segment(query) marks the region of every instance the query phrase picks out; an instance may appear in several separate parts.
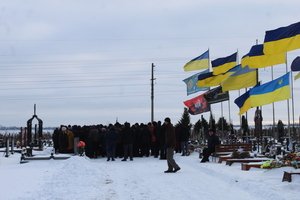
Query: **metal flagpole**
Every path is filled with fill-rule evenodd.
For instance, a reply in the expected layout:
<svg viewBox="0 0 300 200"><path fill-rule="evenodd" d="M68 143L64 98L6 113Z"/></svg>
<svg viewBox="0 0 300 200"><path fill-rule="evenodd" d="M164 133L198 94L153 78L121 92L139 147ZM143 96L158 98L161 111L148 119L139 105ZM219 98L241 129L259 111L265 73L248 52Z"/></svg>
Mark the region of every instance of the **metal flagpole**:
<svg viewBox="0 0 300 200"><path fill-rule="evenodd" d="M210 63L210 51L208 47L208 68L211 73L212 71ZM210 116L212 116L212 108L211 104L209 104L210 110ZM209 89L210 91L210 86ZM212 128L211 126L210 128Z"/></svg>
<svg viewBox="0 0 300 200"><path fill-rule="evenodd" d="M272 131L272 135L274 136L274 132L275 122L275 110L274 101L272 104L273 119ZM272 82L274 79L273 66L271 66L271 72Z"/></svg>
<svg viewBox="0 0 300 200"><path fill-rule="evenodd" d="M294 136L296 135L295 130L295 126L294 128L295 124L294 111L294 89L293 84L294 86L293 81L294 83L292 72L291 70L291 86L292 90L291 88L292 103L292 118L293 122L292 126L293 132L293 136Z"/></svg>
<svg viewBox="0 0 300 200"><path fill-rule="evenodd" d="M291 137L290 128L290 112L289 99L287 99L287 104L288 118L288 134L289 142ZM287 56L287 52L286 55L286 74L288 71Z"/></svg>
<svg viewBox="0 0 300 200"><path fill-rule="evenodd" d="M229 123L231 123L231 118L230 105L230 95L228 101L229 117Z"/></svg>
<svg viewBox="0 0 300 200"><path fill-rule="evenodd" d="M224 120L223 113L223 102L221 102L221 120L222 134L222 138L224 136L223 129L224 129L223 124L223 118Z"/></svg>

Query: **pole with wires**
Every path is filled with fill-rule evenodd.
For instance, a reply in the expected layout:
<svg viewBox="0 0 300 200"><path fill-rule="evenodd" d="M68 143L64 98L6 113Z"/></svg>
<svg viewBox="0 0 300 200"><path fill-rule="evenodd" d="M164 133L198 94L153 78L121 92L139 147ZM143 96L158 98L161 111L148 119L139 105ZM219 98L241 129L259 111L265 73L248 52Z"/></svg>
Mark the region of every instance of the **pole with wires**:
<svg viewBox="0 0 300 200"><path fill-rule="evenodd" d="M155 81L154 74L154 68L155 66L152 62L151 73L151 122L155 121L154 120L154 79Z"/></svg>

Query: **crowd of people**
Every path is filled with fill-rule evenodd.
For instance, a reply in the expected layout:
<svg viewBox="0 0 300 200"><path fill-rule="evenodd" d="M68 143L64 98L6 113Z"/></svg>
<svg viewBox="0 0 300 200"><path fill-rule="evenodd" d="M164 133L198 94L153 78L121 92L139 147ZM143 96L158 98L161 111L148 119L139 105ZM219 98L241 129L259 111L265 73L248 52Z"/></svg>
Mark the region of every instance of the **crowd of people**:
<svg viewBox="0 0 300 200"><path fill-rule="evenodd" d="M188 143L190 136L190 128L179 123L179 124L174 127L170 118L166 117L162 125L161 121L145 124L141 123L141 124L136 123L132 125L127 122L123 124L118 123L106 125L78 126L79 125L69 126L63 126L55 129L52 137L54 145L55 153L77 153L81 156L85 151L85 155L91 158L106 157L108 161L115 161L116 158L121 158L123 162L128 160L133 161L134 157L146 157L153 156L156 158L167 160L168 169L164 173L176 172L181 169L174 159L174 152L179 153L183 156L188 155ZM214 152L215 148L220 142L218 137L211 128L208 135L208 146L203 151L203 158L200 162L208 162L210 154Z"/></svg>
<svg viewBox="0 0 300 200"><path fill-rule="evenodd" d="M91 158L106 157L108 161L113 161L117 158L122 158L122 161L130 160L132 161L134 157L144 157L154 156L155 158L166 159L167 157L167 153L166 132L167 122L162 123L160 121L146 124L142 123L140 124L136 123L132 125L127 122L123 124L118 123L106 125L98 124L100 125L84 126L72 125L64 126L64 125L54 130L53 137L54 148L56 153L76 153L76 145L79 141L83 141L85 144L85 155ZM189 128L179 124L174 129L175 134L174 149L177 153L181 153L183 156L187 155L187 144L190 136L190 132Z"/></svg>

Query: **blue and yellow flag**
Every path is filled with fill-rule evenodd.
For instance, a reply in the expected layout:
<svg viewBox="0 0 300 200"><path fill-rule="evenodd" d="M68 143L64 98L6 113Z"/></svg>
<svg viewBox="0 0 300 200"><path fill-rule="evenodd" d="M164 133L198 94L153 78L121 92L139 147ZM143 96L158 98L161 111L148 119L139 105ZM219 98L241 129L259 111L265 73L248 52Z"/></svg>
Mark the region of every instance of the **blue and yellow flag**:
<svg viewBox="0 0 300 200"><path fill-rule="evenodd" d="M248 65L249 53L248 53L242 57L241 62L241 66L244 67L248 66L247 63Z"/></svg>
<svg viewBox="0 0 300 200"><path fill-rule="evenodd" d="M286 74L274 80L259 86L257 86L249 90L248 93L239 97L235 100L235 103L239 106L240 110L239 114L241 115L249 109L255 107L264 105L279 101L285 100L291 98L289 82L290 76L290 72Z"/></svg>
<svg viewBox="0 0 300 200"><path fill-rule="evenodd" d="M264 42L264 54L274 54L283 53L300 48L300 22L298 22L285 27L281 27L274 30L266 31Z"/></svg>
<svg viewBox="0 0 300 200"><path fill-rule="evenodd" d="M187 95L188 95L201 91L205 91L210 89L207 87L198 87L197 84L198 80L198 76L201 74L208 73L209 71L208 69L201 72L200 72L194 75L183 80L186 83L187 87Z"/></svg>
<svg viewBox="0 0 300 200"><path fill-rule="evenodd" d="M300 71L300 57L298 57L300 56L296 57L293 61L291 65L291 70L294 71Z"/></svg>
<svg viewBox="0 0 300 200"><path fill-rule="evenodd" d="M213 75L213 73L212 72L204 74L199 75L198 78L197 86L200 87L208 87L219 86L221 83L223 81L232 74L236 72L240 66L241 65L238 65L233 68L229 70L225 73L217 75Z"/></svg>
<svg viewBox="0 0 300 200"><path fill-rule="evenodd" d="M251 108L252 108L250 98L249 99L250 95L250 90L249 90L246 92L236 99L235 99L234 103L238 106L240 110L239 113L241 115Z"/></svg>
<svg viewBox="0 0 300 200"><path fill-rule="evenodd" d="M191 71L204 69L208 69L209 67L209 50L206 51L206 52L199 56L193 59L184 65L184 71Z"/></svg>
<svg viewBox="0 0 300 200"><path fill-rule="evenodd" d="M257 81L257 70L255 69L251 69L247 66L243 68L240 66L237 71L224 80L221 84L223 92L232 90L236 90L249 87L256 85Z"/></svg>
<svg viewBox="0 0 300 200"><path fill-rule="evenodd" d="M255 45L251 48L249 53L246 55L249 57L242 58L242 62L241 62L243 67L248 66L250 67L248 68L261 68L275 65L285 63L286 61L286 53L282 53L272 54L265 55L263 51L263 44L258 44L260 45Z"/></svg>
<svg viewBox="0 0 300 200"><path fill-rule="evenodd" d="M213 75L217 75L222 74L226 72L236 66L237 62L237 52L229 56L221 58L216 59L211 62L213 70Z"/></svg>

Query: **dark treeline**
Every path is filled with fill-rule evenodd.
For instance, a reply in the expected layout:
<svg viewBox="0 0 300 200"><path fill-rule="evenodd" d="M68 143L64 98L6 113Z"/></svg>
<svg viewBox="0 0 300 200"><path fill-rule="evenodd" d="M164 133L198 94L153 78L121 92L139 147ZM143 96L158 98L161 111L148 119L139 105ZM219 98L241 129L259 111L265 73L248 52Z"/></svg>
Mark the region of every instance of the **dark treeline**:
<svg viewBox="0 0 300 200"><path fill-rule="evenodd" d="M52 136L54 147L56 153L76 153L76 145L78 141L84 141L86 145L85 148L85 154L91 158L106 157L114 159L114 158L133 159L133 157L146 157L153 156L157 158L164 159L166 158L165 136L164 124L160 121L146 124L141 123L141 124L136 123L131 125L132 124L126 122L123 124L118 123L106 125L98 124L100 125L82 126L75 125L63 126L55 129ZM186 154L187 142L190 136L190 129L182 126L184 125L179 125L175 127L176 135L176 152L184 155Z"/></svg>

